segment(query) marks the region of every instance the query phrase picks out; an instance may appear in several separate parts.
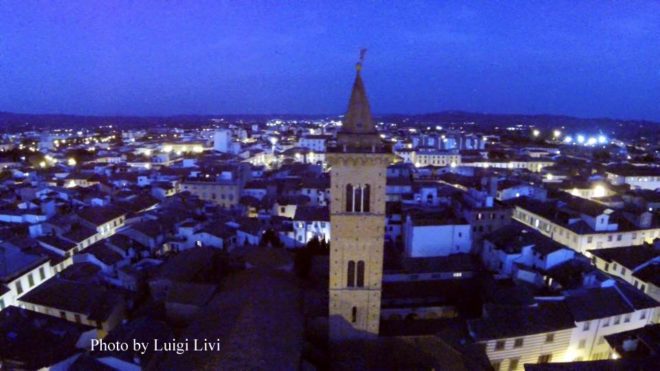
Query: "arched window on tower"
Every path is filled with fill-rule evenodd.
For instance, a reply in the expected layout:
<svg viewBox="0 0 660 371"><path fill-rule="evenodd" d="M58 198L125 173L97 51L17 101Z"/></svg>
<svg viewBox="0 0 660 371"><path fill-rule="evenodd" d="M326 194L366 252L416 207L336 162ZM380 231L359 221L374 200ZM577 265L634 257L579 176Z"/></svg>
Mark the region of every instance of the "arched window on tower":
<svg viewBox="0 0 660 371"><path fill-rule="evenodd" d="M353 197L354 193L352 184L347 184L346 187L346 199L345 197L346 205L346 212L352 212L353 210Z"/></svg>
<svg viewBox="0 0 660 371"><path fill-rule="evenodd" d="M353 212L361 212L362 210L362 187L358 186L356 186L354 190L354 208Z"/></svg>
<svg viewBox="0 0 660 371"><path fill-rule="evenodd" d="M370 186L371 185L367 184L363 186L363 206L364 204L363 211L366 212L370 212Z"/></svg>
<svg viewBox="0 0 660 371"><path fill-rule="evenodd" d="M359 287L364 287L365 264L365 262L363 261L359 261L357 264L357 282L356 286Z"/></svg>
<svg viewBox="0 0 660 371"><path fill-rule="evenodd" d="M354 261L350 261L348 262L347 281L347 287L354 287L355 285L355 263Z"/></svg>

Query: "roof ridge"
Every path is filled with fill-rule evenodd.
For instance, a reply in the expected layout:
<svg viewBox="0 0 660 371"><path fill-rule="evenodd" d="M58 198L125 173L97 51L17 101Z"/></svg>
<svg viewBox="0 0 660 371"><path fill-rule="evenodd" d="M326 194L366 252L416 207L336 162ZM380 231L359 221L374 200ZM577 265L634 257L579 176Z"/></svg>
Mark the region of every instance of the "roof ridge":
<svg viewBox="0 0 660 371"><path fill-rule="evenodd" d="M617 281L614 281L614 283L612 287L614 287L617 292L631 309L635 310L635 307L630 300L623 292L619 286Z"/></svg>

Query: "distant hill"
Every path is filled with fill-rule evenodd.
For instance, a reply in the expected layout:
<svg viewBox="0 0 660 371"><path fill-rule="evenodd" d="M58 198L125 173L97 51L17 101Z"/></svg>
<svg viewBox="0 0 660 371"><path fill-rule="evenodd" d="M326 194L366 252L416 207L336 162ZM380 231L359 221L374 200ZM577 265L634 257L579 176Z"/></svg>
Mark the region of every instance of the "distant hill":
<svg viewBox="0 0 660 371"><path fill-rule="evenodd" d="M589 129L593 130L594 127L602 127L604 131L606 128L623 126L630 127L643 127L660 125L660 122L656 122L643 120L624 120L605 118L582 118L560 115L538 114L540 115L514 114L502 114L480 113L457 111L444 111L442 112L413 115L408 116L404 115L385 115L381 117L386 120L399 121L406 118L411 121L421 124L425 122L438 124L465 123L473 122L477 125L486 127L503 126L510 126L520 124L533 124L541 128L556 128L564 126L568 128L577 129Z"/></svg>
<svg viewBox="0 0 660 371"><path fill-rule="evenodd" d="M521 124L533 124L538 127L550 129L564 126L573 130L586 130L592 132L596 129L604 132L621 131L628 133L634 132L655 133L660 126L659 122L639 120L623 120L604 118L580 118L568 116L552 115L495 114L455 111L443 111L443 112L409 115L395 114L375 115L375 119L390 122L403 122L420 125L442 125L472 123L484 129L490 129L497 126L503 127ZM308 119L333 118L338 119L340 115L306 115L286 114L242 115L187 115L165 116L93 116L46 114L27 114L0 112L0 129L13 131L37 128L60 127L64 128L75 127L91 127L110 124L122 127L184 126L205 124L215 118L223 118L231 121L236 120L242 120L256 122L263 122L274 118L303 120Z"/></svg>

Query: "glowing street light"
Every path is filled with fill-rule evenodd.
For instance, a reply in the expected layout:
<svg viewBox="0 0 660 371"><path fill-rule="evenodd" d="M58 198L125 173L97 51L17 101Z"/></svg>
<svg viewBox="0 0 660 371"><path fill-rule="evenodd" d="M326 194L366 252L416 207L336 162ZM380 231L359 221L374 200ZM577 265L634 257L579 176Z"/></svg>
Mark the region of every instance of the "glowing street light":
<svg viewBox="0 0 660 371"><path fill-rule="evenodd" d="M573 138L570 136L566 136L563 141L565 142L563 143L571 143L573 142Z"/></svg>
<svg viewBox="0 0 660 371"><path fill-rule="evenodd" d="M600 135L598 138L598 142L599 144L603 144L607 143L607 137L603 135Z"/></svg>
<svg viewBox="0 0 660 371"><path fill-rule="evenodd" d="M553 133L553 137L558 139L559 138L561 137L561 131L559 130L554 130Z"/></svg>
<svg viewBox="0 0 660 371"><path fill-rule="evenodd" d="M584 135L578 135L577 138L577 142L581 144L583 144L585 142L585 138Z"/></svg>
<svg viewBox="0 0 660 371"><path fill-rule="evenodd" d="M536 129L534 129L532 134L533 134L534 137L538 137L540 134L540 130Z"/></svg>
<svg viewBox="0 0 660 371"><path fill-rule="evenodd" d="M75 159L76 158L71 157L73 158L69 158L67 162L69 166L76 166L77 162Z"/></svg>

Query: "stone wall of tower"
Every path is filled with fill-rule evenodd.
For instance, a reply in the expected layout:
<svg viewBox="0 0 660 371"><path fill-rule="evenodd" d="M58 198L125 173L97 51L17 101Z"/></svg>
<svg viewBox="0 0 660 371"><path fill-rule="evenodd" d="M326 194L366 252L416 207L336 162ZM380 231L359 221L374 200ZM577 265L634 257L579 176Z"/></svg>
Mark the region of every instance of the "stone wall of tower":
<svg viewBox="0 0 660 371"><path fill-rule="evenodd" d="M330 321L330 339L334 341L345 339L374 336L379 332L384 241L386 170L390 160L390 153L332 153L328 155L331 166L331 227L333 232L330 255L329 309ZM346 212L346 184L357 185L370 184L370 211L357 213ZM348 281L349 277L348 269L350 262L364 262L364 279L362 287L349 287Z"/></svg>

